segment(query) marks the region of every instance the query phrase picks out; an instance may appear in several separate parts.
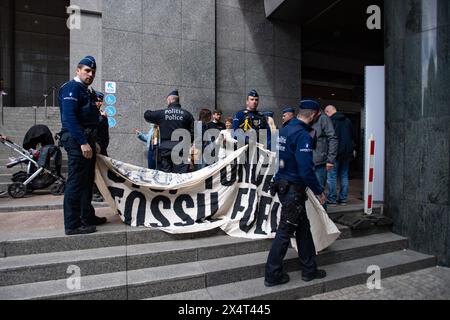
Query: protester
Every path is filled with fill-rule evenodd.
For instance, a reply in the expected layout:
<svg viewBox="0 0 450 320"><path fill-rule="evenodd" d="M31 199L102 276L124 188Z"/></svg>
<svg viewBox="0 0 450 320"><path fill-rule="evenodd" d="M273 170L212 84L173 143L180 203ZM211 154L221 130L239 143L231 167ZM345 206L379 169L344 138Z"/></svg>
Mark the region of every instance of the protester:
<svg viewBox="0 0 450 320"><path fill-rule="evenodd" d="M235 151L235 145L236 145L238 141L237 140L233 138L233 118L229 117L230 118L226 118L225 123L226 129L221 131L219 137L216 141L216 142L220 147L218 157L219 160L226 158L229 154Z"/></svg>
<svg viewBox="0 0 450 320"><path fill-rule="evenodd" d="M349 178L348 178L350 163L354 156L354 144L352 124L350 120L342 113L337 111L335 106L329 105L325 110L326 115L331 118L334 126L338 141L338 147L337 156L332 169L328 173L328 184L329 192L327 204L330 206L343 205L343 206L347 205L349 189ZM337 196L337 181L338 177L340 181L340 189L339 196Z"/></svg>
<svg viewBox="0 0 450 320"><path fill-rule="evenodd" d="M321 186L325 189L327 182L327 174L333 169L337 154L338 143L338 139L335 133L333 124L329 117L320 110L320 112L312 127L315 131L316 139L316 146L313 153L313 159L315 167L315 172ZM327 209L326 203L323 208Z"/></svg>

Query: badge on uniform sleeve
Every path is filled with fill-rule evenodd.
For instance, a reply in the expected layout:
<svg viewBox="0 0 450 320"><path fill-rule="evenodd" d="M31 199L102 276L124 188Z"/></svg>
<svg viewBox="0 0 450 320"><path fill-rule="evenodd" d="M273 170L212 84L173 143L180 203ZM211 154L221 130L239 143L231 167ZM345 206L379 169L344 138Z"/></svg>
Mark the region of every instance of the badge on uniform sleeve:
<svg viewBox="0 0 450 320"><path fill-rule="evenodd" d="M309 144L306 144L305 148L300 149L300 152L313 152L313 150L311 149Z"/></svg>

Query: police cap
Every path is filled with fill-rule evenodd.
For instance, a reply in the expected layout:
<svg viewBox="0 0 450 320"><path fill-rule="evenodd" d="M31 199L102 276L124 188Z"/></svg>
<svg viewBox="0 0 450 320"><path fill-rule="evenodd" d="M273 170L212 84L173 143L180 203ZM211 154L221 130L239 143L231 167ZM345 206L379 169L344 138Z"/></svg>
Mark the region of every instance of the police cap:
<svg viewBox="0 0 450 320"><path fill-rule="evenodd" d="M308 100L302 100L300 103L299 108L302 109L308 109L317 111L320 110L320 105L318 101L310 99L306 99Z"/></svg>
<svg viewBox="0 0 450 320"><path fill-rule="evenodd" d="M92 69L96 69L96 62L94 57L90 56L86 56L86 57L82 59L79 63L79 65L87 66L88 67Z"/></svg>
<svg viewBox="0 0 450 320"><path fill-rule="evenodd" d="M254 90L252 90L248 93L248 97L252 97L259 98L259 96L256 90L252 89Z"/></svg>
<svg viewBox="0 0 450 320"><path fill-rule="evenodd" d="M292 107L286 106L288 107L285 107L282 111L282 113L283 115L287 113L291 113L295 114L295 109Z"/></svg>
<svg viewBox="0 0 450 320"><path fill-rule="evenodd" d="M104 99L104 94L100 92L96 92L96 94L98 101L102 101L103 103Z"/></svg>
<svg viewBox="0 0 450 320"><path fill-rule="evenodd" d="M175 90L171 92L168 96L168 97L173 96L179 97L179 91L177 90Z"/></svg>

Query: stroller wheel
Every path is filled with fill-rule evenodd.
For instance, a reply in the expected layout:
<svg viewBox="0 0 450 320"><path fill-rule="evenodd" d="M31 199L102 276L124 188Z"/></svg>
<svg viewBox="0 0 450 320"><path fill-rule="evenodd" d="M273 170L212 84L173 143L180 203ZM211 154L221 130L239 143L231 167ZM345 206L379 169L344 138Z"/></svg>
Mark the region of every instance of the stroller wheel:
<svg viewBox="0 0 450 320"><path fill-rule="evenodd" d="M13 183L8 187L8 191L9 195L13 198L23 198L27 193L27 188L24 184L20 183Z"/></svg>
<svg viewBox="0 0 450 320"><path fill-rule="evenodd" d="M65 183L63 182L59 182L59 181L54 184L53 185L50 190L51 194L57 196L64 195L65 189Z"/></svg>

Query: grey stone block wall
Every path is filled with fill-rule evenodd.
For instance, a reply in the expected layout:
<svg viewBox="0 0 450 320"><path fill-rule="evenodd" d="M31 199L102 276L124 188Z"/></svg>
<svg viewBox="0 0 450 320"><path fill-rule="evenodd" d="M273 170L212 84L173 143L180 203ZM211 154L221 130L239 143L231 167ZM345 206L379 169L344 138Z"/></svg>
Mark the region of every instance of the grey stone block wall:
<svg viewBox="0 0 450 320"><path fill-rule="evenodd" d="M117 127L110 130L112 143L110 149L111 157L139 165L146 165L146 145L137 140L132 128L149 129L143 118L145 110L154 110L166 108L166 95L174 89L179 89L183 106L197 116L199 110L205 107L215 109L216 68L215 57L215 0L128 0L124 1L104 0L102 29L103 43L103 81L116 81L118 85Z"/></svg>
<svg viewBox="0 0 450 320"><path fill-rule="evenodd" d="M225 115L230 116L245 106L246 95L250 89L256 89L261 96L260 111L274 111L276 121L280 121L281 115L279 114L283 105L296 105L301 95L301 31L299 26L276 21L270 21L265 18L264 0L217 0L216 10L217 22L217 106L224 111Z"/></svg>
<svg viewBox="0 0 450 320"><path fill-rule="evenodd" d="M75 76L76 66L81 59L88 55L95 56L97 63L97 69L96 78L92 86L97 90L102 91L102 83L103 59L102 48L103 44L102 27L102 0L71 0L70 4L75 5L80 7L82 11L81 18L81 29L72 29L70 32L70 53L69 80ZM89 10L89 14L85 12Z"/></svg>
<svg viewBox="0 0 450 320"><path fill-rule="evenodd" d="M137 140L132 132L135 127L146 131L148 127L143 118L145 111L165 108L165 98L172 89L179 89L183 106L197 118L199 110L203 108L214 109L219 108L224 111L224 116L231 116L245 105L246 93L253 88L261 94L261 111L271 110L276 112L276 120L280 120L279 112L284 104L296 105L300 97L301 79L301 60L300 27L284 23L266 20L263 0L127 0L123 1L107 0L88 1L84 0L73 0L72 4L79 5L83 10L82 31L71 31L71 69L73 74L78 60L88 54L94 55L99 63L95 88L103 91L105 81L116 81L118 86L117 99L117 127L110 130L111 139L110 154L114 158L139 165L146 165L146 146Z"/></svg>
<svg viewBox="0 0 450 320"><path fill-rule="evenodd" d="M438 0L434 2L410 0L385 2L386 38L385 42L387 97L386 159L386 211L395 221L394 231L409 238L412 249L438 256L440 264L450 266L450 126L449 91L447 87L450 80L450 31L449 27L450 3L444 0Z"/></svg>

